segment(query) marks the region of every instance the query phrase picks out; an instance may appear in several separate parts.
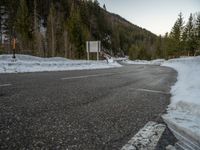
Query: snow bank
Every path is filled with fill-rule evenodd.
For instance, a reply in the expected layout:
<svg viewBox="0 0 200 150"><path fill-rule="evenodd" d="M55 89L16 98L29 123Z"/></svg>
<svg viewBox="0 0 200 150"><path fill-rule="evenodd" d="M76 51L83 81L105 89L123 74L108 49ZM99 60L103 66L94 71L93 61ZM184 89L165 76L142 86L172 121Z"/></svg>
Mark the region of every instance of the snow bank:
<svg viewBox="0 0 200 150"><path fill-rule="evenodd" d="M12 55L0 55L0 73L9 73L28 72L33 72L52 71L57 71L74 70L93 69L111 68L116 67L120 67L121 65L115 62L111 62L107 63L106 61L96 61L76 60L71 60L63 58L58 57L50 58L43 58L26 55L16 55L16 59L12 59Z"/></svg>
<svg viewBox="0 0 200 150"><path fill-rule="evenodd" d="M186 58L174 59L164 62L166 63L163 63L163 66L166 66L174 68L178 72L177 83L172 87L171 92L172 94L171 103L170 107L175 109L182 109L180 110L187 109L191 110L188 112L192 112L192 113L200 116L200 108L197 112L193 107L189 107L189 105L191 105L200 106L200 57L190 57ZM187 103L187 105L185 109L185 105L183 105L183 103Z"/></svg>
<svg viewBox="0 0 200 150"><path fill-rule="evenodd" d="M185 143L188 143L185 145L189 145L196 149L196 148L200 148L200 57L188 57L186 58L174 59L167 61L163 63L163 66L166 66L174 68L178 73L177 81L175 85L172 87L171 92L172 96L171 99L171 103L169 106L168 110L168 114L164 115L163 117L167 124L171 127L178 139Z"/></svg>
<svg viewBox="0 0 200 150"><path fill-rule="evenodd" d="M158 59L150 61L144 60L137 60L133 61L129 60L124 60L123 63L128 64L139 64L152 65L160 65L166 60L162 59Z"/></svg>

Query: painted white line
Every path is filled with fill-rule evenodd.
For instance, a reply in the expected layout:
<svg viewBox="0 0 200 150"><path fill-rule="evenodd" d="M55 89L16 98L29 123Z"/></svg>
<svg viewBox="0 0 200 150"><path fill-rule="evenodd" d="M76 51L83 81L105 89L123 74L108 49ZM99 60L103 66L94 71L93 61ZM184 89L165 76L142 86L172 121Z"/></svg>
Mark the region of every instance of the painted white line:
<svg viewBox="0 0 200 150"><path fill-rule="evenodd" d="M169 94L171 93L160 91L147 89L136 89L137 91L141 91L155 93L165 94Z"/></svg>
<svg viewBox="0 0 200 150"><path fill-rule="evenodd" d="M159 124L155 122L151 121L150 121L129 141L128 142L125 146L123 146L121 150L136 150L140 149L147 150L154 150L158 142L164 131L166 127L164 124Z"/></svg>
<svg viewBox="0 0 200 150"><path fill-rule="evenodd" d="M4 84L0 85L0 87L4 87L11 86L11 84Z"/></svg>
<svg viewBox="0 0 200 150"><path fill-rule="evenodd" d="M65 80L78 79L86 78L93 77L105 76L109 75L113 75L115 73L105 73L103 74L97 74L89 75L81 76L71 77L61 78L61 80Z"/></svg>
<svg viewBox="0 0 200 150"><path fill-rule="evenodd" d="M81 76L71 77L61 78L61 80L65 80L76 79L86 78L93 77L105 76L112 75L118 75L127 73L131 73L133 71L126 71L124 72L117 72L109 73L97 74L87 75Z"/></svg>

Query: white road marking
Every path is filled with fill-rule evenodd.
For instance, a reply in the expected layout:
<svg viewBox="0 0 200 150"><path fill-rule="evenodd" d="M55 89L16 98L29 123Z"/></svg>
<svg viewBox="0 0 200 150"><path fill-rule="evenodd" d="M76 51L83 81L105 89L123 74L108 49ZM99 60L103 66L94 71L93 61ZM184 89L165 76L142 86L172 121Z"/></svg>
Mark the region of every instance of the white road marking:
<svg viewBox="0 0 200 150"><path fill-rule="evenodd" d="M123 146L121 150L136 150L140 149L147 150L154 150L158 142L164 131L166 127L164 124L159 124L155 122L151 121L150 121L129 141L128 142L127 144Z"/></svg>
<svg viewBox="0 0 200 150"><path fill-rule="evenodd" d="M141 91L155 93L165 94L169 94L171 93L160 91L147 89L136 89L137 91Z"/></svg>
<svg viewBox="0 0 200 150"><path fill-rule="evenodd" d="M4 87L11 86L11 84L4 84L0 85L0 87Z"/></svg>
<svg viewBox="0 0 200 150"><path fill-rule="evenodd" d="M105 76L109 75L113 75L115 73L105 73L103 74L99 74L87 75L81 76L71 77L61 78L61 80L65 80L78 79L86 78L93 77Z"/></svg>
<svg viewBox="0 0 200 150"><path fill-rule="evenodd" d="M65 80L78 79L84 78L95 77L103 76L112 75L117 75L129 73L132 73L132 71L123 71L125 72L121 72L107 73L99 74L85 75L81 76L71 77L61 78L61 80Z"/></svg>

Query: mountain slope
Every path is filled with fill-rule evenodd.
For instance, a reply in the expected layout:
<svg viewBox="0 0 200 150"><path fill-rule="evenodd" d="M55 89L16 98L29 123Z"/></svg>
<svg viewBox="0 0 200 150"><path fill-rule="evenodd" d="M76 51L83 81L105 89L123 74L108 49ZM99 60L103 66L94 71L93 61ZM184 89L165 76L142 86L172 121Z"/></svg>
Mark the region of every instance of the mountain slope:
<svg viewBox="0 0 200 150"><path fill-rule="evenodd" d="M9 38L6 44L9 46L5 47L5 42L4 47L0 52L3 53L9 51L13 34L13 29L15 29L17 40L17 53L27 53L46 57L61 56L69 58L86 58L85 41L90 40L98 40L102 41L102 49L108 53L115 55L127 55L134 56L138 58L150 59L154 56L156 44L156 35L131 23L118 15L109 12L100 7L97 0L92 1L74 0L22 0L7 0L9 1L2 0L0 5L6 7L6 14L9 16L5 22L5 32Z"/></svg>

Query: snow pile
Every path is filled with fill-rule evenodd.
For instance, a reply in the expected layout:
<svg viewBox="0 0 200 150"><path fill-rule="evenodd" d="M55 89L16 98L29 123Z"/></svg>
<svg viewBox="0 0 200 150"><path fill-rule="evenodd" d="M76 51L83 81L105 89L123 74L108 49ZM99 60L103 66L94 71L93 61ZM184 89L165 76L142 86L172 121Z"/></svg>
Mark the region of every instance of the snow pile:
<svg viewBox="0 0 200 150"><path fill-rule="evenodd" d="M61 71L70 70L97 69L107 68L120 67L121 65L115 62L111 62L107 63L107 61L96 61L76 60L71 60L63 58L58 57L50 58L43 58L26 55L16 55L16 59L12 59L12 55L0 55L0 73L8 73L27 72L32 72L51 71Z"/></svg>
<svg viewBox="0 0 200 150"><path fill-rule="evenodd" d="M150 64L150 61L144 60L134 60L136 61L128 60L124 60L123 63L128 64Z"/></svg>
<svg viewBox="0 0 200 150"><path fill-rule="evenodd" d="M186 139L187 142L190 146L192 142L193 147L197 148L198 147L194 147L198 145L200 148L200 57L190 57L186 58L174 59L164 62L162 66L166 66L174 68L178 73L177 81L175 85L172 87L171 92L172 95L171 102L168 109L168 114L164 115L163 117L164 119L167 123L173 130L179 134L178 139L181 140Z"/></svg>
<svg viewBox="0 0 200 150"><path fill-rule="evenodd" d="M150 61L144 60L133 60L135 61L128 60L124 60L123 63L128 64L137 64L150 65L160 65L166 60L162 59L158 59Z"/></svg>

